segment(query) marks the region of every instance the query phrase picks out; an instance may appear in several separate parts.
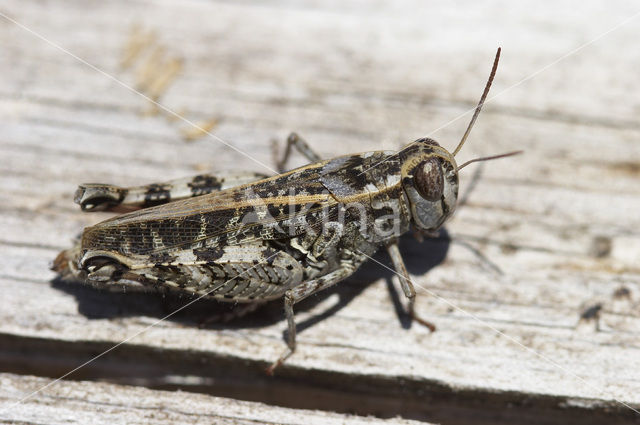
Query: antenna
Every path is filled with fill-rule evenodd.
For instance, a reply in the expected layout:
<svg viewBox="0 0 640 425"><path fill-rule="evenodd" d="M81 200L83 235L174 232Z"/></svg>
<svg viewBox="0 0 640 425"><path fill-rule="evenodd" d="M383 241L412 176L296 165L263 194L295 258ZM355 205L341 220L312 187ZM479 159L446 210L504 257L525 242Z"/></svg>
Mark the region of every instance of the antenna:
<svg viewBox="0 0 640 425"><path fill-rule="evenodd" d="M502 158L520 154L524 152L520 149L519 151L515 151L507 153L492 156L476 158L468 161L463 164L462 165L457 167L458 171L464 167L472 163L477 162L490 160Z"/></svg>
<svg viewBox="0 0 640 425"><path fill-rule="evenodd" d="M500 58L501 48L499 47L496 54L491 72L483 93L478 104L476 108L473 116L461 140L456 148L453 153L453 157L458 153L464 144L479 114L490 89L492 83L496 72L498 63Z"/></svg>

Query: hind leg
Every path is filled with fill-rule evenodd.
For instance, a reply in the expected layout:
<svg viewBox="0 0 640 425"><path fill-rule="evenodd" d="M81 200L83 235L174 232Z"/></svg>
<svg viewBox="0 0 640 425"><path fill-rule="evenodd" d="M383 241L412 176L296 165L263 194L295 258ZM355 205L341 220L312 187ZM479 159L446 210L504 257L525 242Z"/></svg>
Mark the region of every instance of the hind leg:
<svg viewBox="0 0 640 425"><path fill-rule="evenodd" d="M125 212L162 204L182 199L199 196L252 182L267 177L265 174L248 172L237 173L203 174L193 177L173 180L165 182L133 187L122 187L105 184L86 184L80 185L75 194L74 201L81 206L82 211L108 211Z"/></svg>

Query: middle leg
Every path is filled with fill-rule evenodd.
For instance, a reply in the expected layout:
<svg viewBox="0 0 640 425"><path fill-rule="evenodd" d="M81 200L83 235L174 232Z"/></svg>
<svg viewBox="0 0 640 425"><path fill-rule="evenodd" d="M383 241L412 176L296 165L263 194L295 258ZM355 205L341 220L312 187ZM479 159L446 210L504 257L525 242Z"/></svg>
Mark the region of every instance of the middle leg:
<svg viewBox="0 0 640 425"><path fill-rule="evenodd" d="M288 348L271 366L267 368L267 374L272 375L275 369L294 353L296 348L296 327L293 306L298 302L303 300L309 296L332 286L352 274L356 267L345 266L324 276L299 284L286 292L284 304L288 328L287 344Z"/></svg>

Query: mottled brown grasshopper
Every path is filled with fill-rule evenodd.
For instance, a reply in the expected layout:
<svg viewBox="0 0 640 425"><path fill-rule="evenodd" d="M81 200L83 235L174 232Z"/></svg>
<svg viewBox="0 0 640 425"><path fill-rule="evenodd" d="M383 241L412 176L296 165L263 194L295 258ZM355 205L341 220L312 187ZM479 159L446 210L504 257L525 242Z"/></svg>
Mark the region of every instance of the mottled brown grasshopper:
<svg viewBox="0 0 640 425"><path fill-rule="evenodd" d="M165 286L230 302L258 303L283 297L288 325L288 349L269 369L270 373L294 352L296 345L293 307L297 302L346 278L382 246L386 248L401 279L402 288L409 301L409 310L412 316L415 293L397 246L398 237L412 228L420 232L435 232L451 216L457 203L459 170L470 162L498 157L480 158L458 166L454 158L464 143L481 109L495 75L500 53L498 49L490 76L474 115L460 143L452 154L429 138L418 139L398 152L376 151L321 160L300 137L290 135L281 169L294 146L312 162L308 165L270 177L253 173L222 176L202 175L190 179L130 188L99 184L84 184L77 190L75 201L86 211L104 209L116 211L135 210L86 228L78 245L59 254L53 268L63 274L82 278L90 283Z"/></svg>

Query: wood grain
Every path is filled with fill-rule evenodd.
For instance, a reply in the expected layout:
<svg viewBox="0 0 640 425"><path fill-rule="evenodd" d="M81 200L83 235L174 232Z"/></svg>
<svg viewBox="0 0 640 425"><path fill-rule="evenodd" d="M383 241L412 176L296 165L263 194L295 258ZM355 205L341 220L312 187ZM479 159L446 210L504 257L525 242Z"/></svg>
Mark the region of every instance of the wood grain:
<svg viewBox="0 0 640 425"><path fill-rule="evenodd" d="M229 425L264 424L345 424L360 425L393 423L411 425L419 422L400 419L383 420L372 417L361 417L314 410L296 410L270 406L260 403L242 401L176 391L171 392L93 382L78 382L62 381L43 390L38 397L30 398L7 413L0 423L14 423L35 424L39 423L64 424L74 421L97 424L125 423L130 424L159 424L176 423L187 424L210 423ZM3 373L0 378L3 390L0 400L10 403L48 384L49 380L41 378Z"/></svg>
<svg viewBox="0 0 640 425"><path fill-rule="evenodd" d="M1 255L0 364L3 371L57 377L128 337L126 343L70 376L165 389L179 389L284 406L451 423L542 422L620 423L638 419L639 396L640 198L640 82L633 71L640 61L636 18L556 63L558 59L602 35L637 13L632 3L588 0L576 15L572 1L557 1L549 11L535 2L457 2L446 6L407 0L396 2L245 2L203 1L22 2L4 1L0 11L62 49L0 16L0 147ZM82 214L71 201L76 184L92 181L131 185L188 176L202 170L243 169L262 172L273 166L270 140L297 130L323 157L376 149L394 149L428 133L452 150L462 133L483 87L497 45L504 51L491 96L458 160L522 149L525 155L464 168L461 178L463 203L442 239L421 243L405 238L400 246L420 292L416 310L439 327L433 334L398 315L401 292L388 290L397 282L390 272L371 262L340 287L310 300L298 308L299 349L274 378L266 378L261 370L284 350L282 310L278 303L237 322L199 330L197 322L219 306L204 301L168 321L156 321L188 300L167 295L108 293L55 281L48 263L86 226L106 218L108 214ZM140 84L136 73L147 56L141 55L133 68L123 69L120 64L134 24L153 32L169 58L180 58L183 68L158 101L196 123L206 124L216 136L184 141L189 124L154 111L146 99L68 54L64 49L126 85ZM581 319L582 312L600 304L598 319ZM156 397L140 387L141 397ZM391 266L382 254L375 259Z"/></svg>

